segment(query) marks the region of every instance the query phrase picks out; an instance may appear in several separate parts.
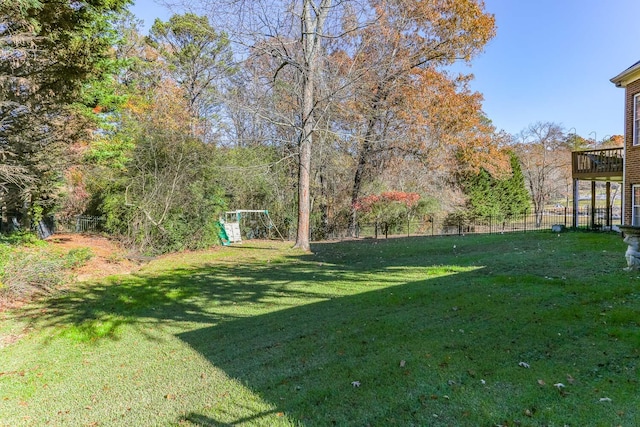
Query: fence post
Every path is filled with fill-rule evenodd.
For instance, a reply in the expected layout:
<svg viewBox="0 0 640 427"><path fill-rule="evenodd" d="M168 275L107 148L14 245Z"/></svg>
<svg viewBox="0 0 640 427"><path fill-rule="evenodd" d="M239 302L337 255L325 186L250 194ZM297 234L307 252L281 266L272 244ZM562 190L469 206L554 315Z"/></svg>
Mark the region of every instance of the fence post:
<svg viewBox="0 0 640 427"><path fill-rule="evenodd" d="M527 223L528 209L525 209L524 214L524 232L528 231L527 230Z"/></svg>
<svg viewBox="0 0 640 427"><path fill-rule="evenodd" d="M567 227L567 209L568 209L566 205L564 208L564 225L566 229Z"/></svg>

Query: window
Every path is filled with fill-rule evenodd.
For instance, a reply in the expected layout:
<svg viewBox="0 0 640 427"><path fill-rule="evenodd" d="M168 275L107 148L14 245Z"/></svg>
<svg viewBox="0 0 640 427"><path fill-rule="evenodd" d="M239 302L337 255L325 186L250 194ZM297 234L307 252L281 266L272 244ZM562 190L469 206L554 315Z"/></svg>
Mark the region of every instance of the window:
<svg viewBox="0 0 640 427"><path fill-rule="evenodd" d="M640 226L640 185L634 185L632 188L632 225L636 226Z"/></svg>
<svg viewBox="0 0 640 427"><path fill-rule="evenodd" d="M636 94L634 97L633 114L633 146L637 146L640 145L640 94Z"/></svg>

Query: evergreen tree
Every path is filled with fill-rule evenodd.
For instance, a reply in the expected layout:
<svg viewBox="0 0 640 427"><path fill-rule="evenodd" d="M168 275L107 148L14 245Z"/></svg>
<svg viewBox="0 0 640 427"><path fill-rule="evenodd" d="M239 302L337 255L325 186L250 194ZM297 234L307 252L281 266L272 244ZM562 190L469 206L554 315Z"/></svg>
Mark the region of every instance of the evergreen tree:
<svg viewBox="0 0 640 427"><path fill-rule="evenodd" d="M215 131L220 125L213 122L220 102L219 93L223 84L236 70L233 64L233 54L227 34L214 30L206 17L188 13L183 15L174 15L166 22L156 19L150 31L149 40L167 62L172 76L180 85L184 92L190 113L195 121L194 134L206 141L211 141L214 137Z"/></svg>
<svg viewBox="0 0 640 427"><path fill-rule="evenodd" d="M499 178L492 176L486 169L481 169L477 174L469 175L462 180L462 187L468 199L467 205L470 214L475 217L482 218L492 218L498 220L522 214L529 208L529 196L526 189L524 177L517 157L514 153L510 153L511 173L507 178Z"/></svg>
<svg viewBox="0 0 640 427"><path fill-rule="evenodd" d="M19 215L24 226L29 228L31 215L38 216L54 208L59 183L70 144L78 140L87 128L87 123L73 104L81 99L82 88L88 80L98 78L109 62L109 51L117 35L111 31L110 19L125 7L129 0L0 0L0 122L0 156L2 163L0 170L0 208L11 215Z"/></svg>
<svg viewBox="0 0 640 427"><path fill-rule="evenodd" d="M516 154L511 151L510 159L512 174L508 179L498 180L497 185L497 194L499 194L500 211L507 217L524 214L530 208L530 197L526 187L525 179L521 167L520 162Z"/></svg>

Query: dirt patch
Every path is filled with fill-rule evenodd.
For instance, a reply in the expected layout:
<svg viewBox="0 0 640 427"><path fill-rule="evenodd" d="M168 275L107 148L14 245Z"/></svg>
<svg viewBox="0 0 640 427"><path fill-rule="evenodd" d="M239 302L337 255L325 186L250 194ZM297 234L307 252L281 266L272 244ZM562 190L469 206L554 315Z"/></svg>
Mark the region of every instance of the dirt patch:
<svg viewBox="0 0 640 427"><path fill-rule="evenodd" d="M81 281L98 279L109 276L119 274L127 274L137 269L140 264L132 261L126 257L126 251L114 241L102 236L79 234L56 234L47 239L54 247L59 248L64 254L73 249L85 248L89 248L93 255L84 265L74 270L77 280Z"/></svg>
<svg viewBox="0 0 640 427"><path fill-rule="evenodd" d="M79 281L97 280L111 275L128 274L140 268L141 263L127 258L127 251L116 242L105 237L92 235L74 234L56 234L46 240L53 246L53 250L64 255L74 249L89 248L93 256L81 266L73 270L73 276L77 279L65 285L63 289L70 289ZM8 310L17 309L29 302L29 298L21 299L10 299L0 297L0 322ZM23 338L29 331L25 330L19 333L7 334L0 334L0 349L16 342Z"/></svg>

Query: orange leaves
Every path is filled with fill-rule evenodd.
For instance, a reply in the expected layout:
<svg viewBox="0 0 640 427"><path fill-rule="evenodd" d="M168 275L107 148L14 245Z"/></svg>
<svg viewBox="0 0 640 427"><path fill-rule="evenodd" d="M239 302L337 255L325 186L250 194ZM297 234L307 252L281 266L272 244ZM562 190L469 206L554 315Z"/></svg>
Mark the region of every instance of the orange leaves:
<svg viewBox="0 0 640 427"><path fill-rule="evenodd" d="M399 191L391 191L387 192L384 192L379 195L372 195L361 198L354 205L355 210L365 212L370 212L376 205L381 204L381 205L398 202L404 205L408 209L414 207L418 202L420 198L420 195L416 193L407 193Z"/></svg>
<svg viewBox="0 0 640 427"><path fill-rule="evenodd" d="M482 114L482 95L469 89L470 75L451 76L442 67L459 58L468 60L477 54L495 33L495 24L493 16L484 12L484 2L476 0L375 0L370 3L376 16L375 24L366 27L354 41L359 45L344 49L335 57L340 59L340 69L359 73L360 79L353 85L355 94L343 105L347 121L359 122L358 132L364 141L360 156L366 163L373 154L394 150L428 160L431 168L442 167L455 172L455 166L464 165L473 169L490 161L490 170L508 169L508 157L495 147L494 128ZM348 56L345 52L355 52L348 67Z"/></svg>
<svg viewBox="0 0 640 427"><path fill-rule="evenodd" d="M383 200L400 202L404 204L408 208L415 206L420 198L420 195L416 193L407 193L399 191L391 191L389 192L385 192L381 194Z"/></svg>
<svg viewBox="0 0 640 427"><path fill-rule="evenodd" d="M129 96L124 106L124 110L132 116L135 122L167 131L190 133L191 131L190 126L192 119L183 91L174 81L167 79L163 79L162 83L154 86L149 90L142 94L134 95Z"/></svg>
<svg viewBox="0 0 640 427"><path fill-rule="evenodd" d="M377 12L377 37L386 36L387 41L395 40L395 49L402 50L398 58L406 58L411 68L429 64L449 64L460 58L468 61L482 50L484 46L495 34L495 20L492 15L484 12L484 2L476 0L449 0L445 1L433 0L420 1L412 0L377 0L372 2Z"/></svg>

